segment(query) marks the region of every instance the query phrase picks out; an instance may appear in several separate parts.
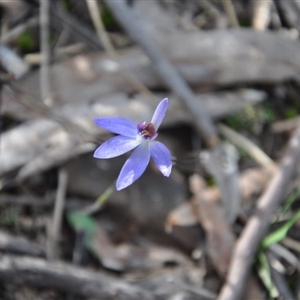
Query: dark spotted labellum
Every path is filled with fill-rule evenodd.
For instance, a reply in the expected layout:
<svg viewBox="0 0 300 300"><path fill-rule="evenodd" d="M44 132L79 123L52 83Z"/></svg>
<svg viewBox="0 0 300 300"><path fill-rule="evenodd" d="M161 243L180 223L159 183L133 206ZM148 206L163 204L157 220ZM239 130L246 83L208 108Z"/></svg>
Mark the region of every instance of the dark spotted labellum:
<svg viewBox="0 0 300 300"><path fill-rule="evenodd" d="M157 135L154 125L145 121L137 125L138 131L139 133L144 139L149 140L155 138Z"/></svg>

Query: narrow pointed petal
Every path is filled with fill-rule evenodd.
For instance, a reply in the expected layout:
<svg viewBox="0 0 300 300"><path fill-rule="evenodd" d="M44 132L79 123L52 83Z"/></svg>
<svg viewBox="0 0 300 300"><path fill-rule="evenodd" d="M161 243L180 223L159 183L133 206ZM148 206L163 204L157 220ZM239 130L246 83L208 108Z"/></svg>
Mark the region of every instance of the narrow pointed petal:
<svg viewBox="0 0 300 300"><path fill-rule="evenodd" d="M159 142L155 141L151 141L150 146L150 154L158 168L164 176L169 176L171 172L172 168L172 160L171 155L167 147L163 144Z"/></svg>
<svg viewBox="0 0 300 300"><path fill-rule="evenodd" d="M127 187L137 180L144 172L149 162L150 158L149 143L147 142L143 142L143 143L139 145L125 163L121 171L117 181L116 186L117 190L119 190L123 189Z"/></svg>
<svg viewBox="0 0 300 300"><path fill-rule="evenodd" d="M116 136L108 140L98 147L94 153L94 157L104 159L116 157L121 155L129 151L138 146L141 142L136 139L128 138L130 137L120 136Z"/></svg>
<svg viewBox="0 0 300 300"><path fill-rule="evenodd" d="M138 134L137 130L137 126L135 123L128 119L120 117L103 117L99 118L95 118L94 121L95 124L105 129L114 133L129 137L135 138Z"/></svg>
<svg viewBox="0 0 300 300"><path fill-rule="evenodd" d="M158 129L161 124L166 112L168 105L168 98L164 98L158 105L153 115L151 122L154 126L157 131Z"/></svg>

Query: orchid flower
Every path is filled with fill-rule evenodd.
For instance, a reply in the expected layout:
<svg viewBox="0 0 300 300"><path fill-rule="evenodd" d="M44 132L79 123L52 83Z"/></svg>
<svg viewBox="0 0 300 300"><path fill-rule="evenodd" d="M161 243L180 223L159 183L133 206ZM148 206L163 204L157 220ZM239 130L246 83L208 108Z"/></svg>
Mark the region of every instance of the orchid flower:
<svg viewBox="0 0 300 300"><path fill-rule="evenodd" d="M157 131L164 118L168 104L168 99L164 98L158 105L153 115L151 122L142 122L137 125L129 119L118 117L104 117L94 119L95 124L118 135L108 140L98 147L94 154L94 158L106 159L119 156L135 148L136 148L125 163L118 177L116 185L117 191L127 187L137 180L144 172L148 164L151 156L156 165L163 175L168 177L170 175L172 167L172 161L170 152L164 144L155 140L158 134Z"/></svg>

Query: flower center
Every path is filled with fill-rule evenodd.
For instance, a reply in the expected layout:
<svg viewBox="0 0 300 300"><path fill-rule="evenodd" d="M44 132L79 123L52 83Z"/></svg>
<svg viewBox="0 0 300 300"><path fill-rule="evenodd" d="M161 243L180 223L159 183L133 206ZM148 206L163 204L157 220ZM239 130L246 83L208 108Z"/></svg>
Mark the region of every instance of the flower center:
<svg viewBox="0 0 300 300"><path fill-rule="evenodd" d="M137 128L140 135L145 139L151 139L157 135L153 124L145 121L137 125Z"/></svg>

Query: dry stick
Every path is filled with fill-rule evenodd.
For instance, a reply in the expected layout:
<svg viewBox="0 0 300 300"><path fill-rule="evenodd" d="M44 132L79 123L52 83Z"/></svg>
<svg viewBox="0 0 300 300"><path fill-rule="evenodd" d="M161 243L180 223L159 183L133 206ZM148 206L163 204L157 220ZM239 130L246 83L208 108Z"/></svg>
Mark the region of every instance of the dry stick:
<svg viewBox="0 0 300 300"><path fill-rule="evenodd" d="M22 237L18 236L13 236L1 230L0 231L0 250L6 252L13 253L17 253L23 255L34 256L45 257L45 252L43 247Z"/></svg>
<svg viewBox="0 0 300 300"><path fill-rule="evenodd" d="M259 1L253 0L254 10L252 20L252 27L257 30L261 31L265 31L267 28L270 22L271 16L271 10L273 2L270 0Z"/></svg>
<svg viewBox="0 0 300 300"><path fill-rule="evenodd" d="M273 283L278 291L280 296L277 298L281 299L285 299L294 300L295 298L291 292L287 283L285 276L275 268L272 266L270 266L271 278L272 276ZM270 262L270 255L268 255L268 259Z"/></svg>
<svg viewBox="0 0 300 300"><path fill-rule="evenodd" d="M62 57L74 55L83 52L86 48L84 44L80 43L76 43L78 44L74 44L63 47L56 48L55 52L53 56L53 59L57 59ZM32 65L40 65L41 63L42 56L40 52L36 53L30 53L25 55L24 57L24 61L29 64Z"/></svg>
<svg viewBox="0 0 300 300"><path fill-rule="evenodd" d="M243 293L247 278L257 250L261 241L267 232L272 215L278 208L282 201L287 187L297 167L300 156L300 127L299 127L290 141L289 146L279 169L270 182L267 189L257 202L257 209L254 215L248 221L240 237L235 246L228 274L227 279L219 295L218 300L238 300L243 298Z"/></svg>
<svg viewBox="0 0 300 300"><path fill-rule="evenodd" d="M50 79L49 75L50 70L49 68L50 62L50 58L49 35L49 15L50 1L40 0L40 34L41 52L42 58L41 62L40 75L40 86L42 101L47 105L49 105L50 95Z"/></svg>
<svg viewBox="0 0 300 300"><path fill-rule="evenodd" d="M299 126L300 122L300 116L296 116L296 117L290 119L277 121L273 123L271 128L274 133L281 133L285 131L293 130L294 129L298 126Z"/></svg>
<svg viewBox="0 0 300 300"><path fill-rule="evenodd" d="M144 50L151 60L158 73L168 87L178 95L184 102L194 119L197 129L204 137L208 146L215 146L219 140L217 135L217 131L208 112L206 110L190 88L170 62L166 59L154 41L138 21L135 17L131 9L127 6L123 0L117 1L105 0L105 2L117 19L134 41L138 43Z"/></svg>
<svg viewBox="0 0 300 300"><path fill-rule="evenodd" d="M264 167L268 167L274 165L275 167L275 165L274 161L269 158L265 152L264 152L256 145L253 142L237 132L223 124L219 124L218 126L220 133L224 135L231 143L247 152L254 160L262 166Z"/></svg>
<svg viewBox="0 0 300 300"><path fill-rule="evenodd" d="M205 10L206 10L210 13L213 14L214 17L220 17L220 13L216 7L215 7L213 3L212 3L208 0L198 0L199 4L201 4Z"/></svg>
<svg viewBox="0 0 300 300"><path fill-rule="evenodd" d="M67 189L68 175L67 171L62 168L59 170L58 187L56 197L54 210L53 215L53 221L49 230L48 244L47 251L47 255L48 259L58 259L58 243L60 239L60 234L62 226L62 221L65 204L65 198Z"/></svg>
<svg viewBox="0 0 300 300"><path fill-rule="evenodd" d="M101 46L97 40L96 36L92 30L87 26L83 24L77 19L68 14L63 7L61 1L47 1L54 5L50 5L51 26L56 32L60 33L64 30L64 26L67 25L72 28L72 34L76 42L81 42L87 45L94 50L98 50ZM30 6L35 9L39 7L38 1L27 1Z"/></svg>
<svg viewBox="0 0 300 300"><path fill-rule="evenodd" d="M141 82L133 75L121 65L119 59L118 55L113 46L108 35L105 30L105 28L100 16L100 9L97 1L91 0L86 0L87 6L89 10L91 17L97 32L97 34L105 50L110 57L118 63L120 70L133 87L137 90L144 93L156 98L152 92L148 88L148 87Z"/></svg>
<svg viewBox="0 0 300 300"><path fill-rule="evenodd" d="M18 39L23 33L32 28L34 28L38 26L38 23L39 21L37 17L32 17L27 21L19 25L12 29L1 37L1 39L0 37L1 43L6 44L10 43Z"/></svg>
<svg viewBox="0 0 300 300"><path fill-rule="evenodd" d="M56 262L47 262L46 260L26 257L20 257L9 255L1 255L0 260L0 278L1 282L15 283L47 288L51 288L59 290L66 293L71 293L83 297L98 299L102 299L113 300L111 299L125 300L129 299L134 300L152 300L156 299L151 293L136 286L127 283L100 271L94 272L81 268L76 267L68 264Z"/></svg>
<svg viewBox="0 0 300 300"><path fill-rule="evenodd" d="M300 252L300 242L289 237L285 237L281 242L284 246L295 251Z"/></svg>
<svg viewBox="0 0 300 300"><path fill-rule="evenodd" d="M61 33L67 25L70 29L71 34L73 37L73 39L70 39L74 42L81 42L86 45L89 49L98 50L102 45L98 42L96 34L87 26L83 24L77 19L73 17L64 10L61 2L56 2L57 6L51 6L51 13L50 11L52 21L51 24L52 27L56 32Z"/></svg>
<svg viewBox="0 0 300 300"><path fill-rule="evenodd" d="M228 15L230 22L233 27L239 27L239 25L235 10L233 4L231 0L222 0L222 3L227 15Z"/></svg>
<svg viewBox="0 0 300 300"><path fill-rule="evenodd" d="M270 252L282 258L289 263L299 271L300 271L300 262L296 255L295 255L289 250L280 244L274 244L270 246Z"/></svg>

